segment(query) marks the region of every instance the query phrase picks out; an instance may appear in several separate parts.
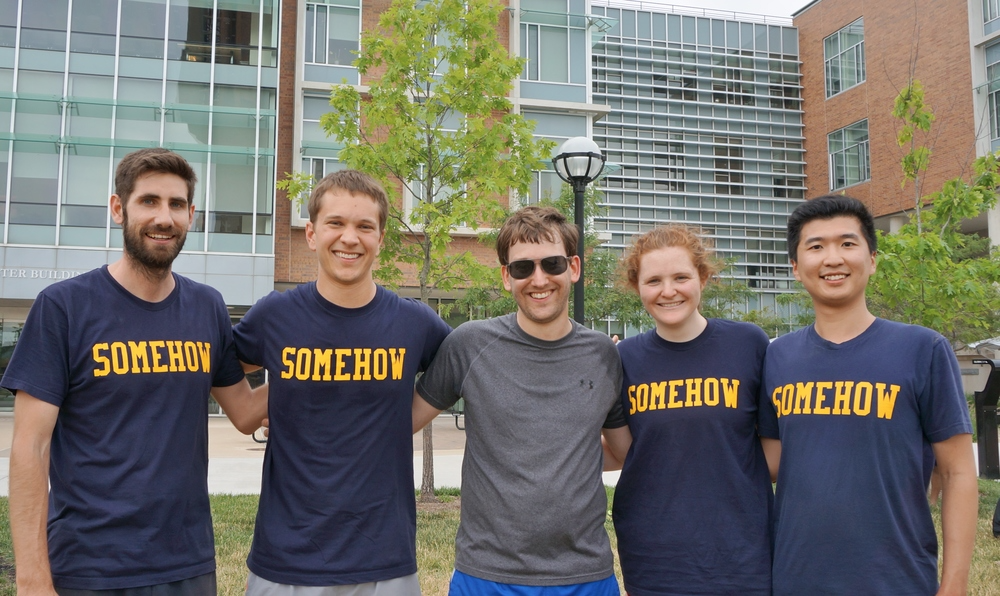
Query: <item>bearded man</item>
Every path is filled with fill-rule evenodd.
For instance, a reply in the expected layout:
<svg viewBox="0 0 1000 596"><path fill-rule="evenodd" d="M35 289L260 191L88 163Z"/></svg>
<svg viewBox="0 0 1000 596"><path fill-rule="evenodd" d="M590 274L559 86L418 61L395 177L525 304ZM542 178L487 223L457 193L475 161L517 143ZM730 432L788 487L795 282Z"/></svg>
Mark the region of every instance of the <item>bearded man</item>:
<svg viewBox="0 0 1000 596"><path fill-rule="evenodd" d="M15 393L14 434L10 459L10 513L18 593L73 595L111 593L124 596L143 594L216 594L214 543L207 487L207 403L211 393L240 431L250 434L266 414L266 390L252 392L236 355L230 319L222 295L214 289L175 274L170 270L194 218L195 172L181 156L157 147L130 153L118 165L110 208L113 220L123 228L123 254L117 262L47 287L34 301L1 385Z"/></svg>

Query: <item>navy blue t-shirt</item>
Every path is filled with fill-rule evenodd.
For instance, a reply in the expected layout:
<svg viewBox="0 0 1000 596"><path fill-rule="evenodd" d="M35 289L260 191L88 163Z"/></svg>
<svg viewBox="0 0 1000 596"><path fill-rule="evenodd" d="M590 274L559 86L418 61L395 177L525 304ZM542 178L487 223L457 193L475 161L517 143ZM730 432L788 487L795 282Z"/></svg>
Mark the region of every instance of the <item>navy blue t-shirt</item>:
<svg viewBox="0 0 1000 596"><path fill-rule="evenodd" d="M613 514L625 587L631 596L675 594L738 594L766 596L770 595L772 489L757 430L760 419L770 413L758 405L763 360L769 339L756 325L710 318L707 327L696 339L682 343L667 342L653 330L618 343L624 372L622 399L633 441L615 492Z"/></svg>
<svg viewBox="0 0 1000 596"><path fill-rule="evenodd" d="M12 391L22 390L60 408L51 443L48 537L52 576L57 588L105 590L172 582L212 572L216 566L207 484L207 403L212 386L230 386L244 378L233 345L232 328L223 298L216 290L174 274L176 289L163 301L149 304L120 287L105 267L47 287L35 300L1 384Z"/></svg>
<svg viewBox="0 0 1000 596"><path fill-rule="evenodd" d="M852 594L933 595L937 589L937 541L926 494L930 471L925 458L932 444L972 430L956 357L946 339L930 329L878 319L860 335L839 345L820 338L812 326L776 339L769 348L765 360L764 387L767 407L777 415L777 427L766 432L780 434L782 450L775 505L775 548L773 580L774 595L825 594Z"/></svg>
<svg viewBox="0 0 1000 596"><path fill-rule="evenodd" d="M251 572L274 583L311 586L344 585L386 580L415 573L415 506L412 456L412 402L415 375L427 367L451 327L419 300L403 299L379 286L371 303L356 309L340 308L321 297L313 281L282 293L273 292L254 305L234 330L240 360L268 369L270 434L264 460L262 488L252 547L247 562Z"/></svg>

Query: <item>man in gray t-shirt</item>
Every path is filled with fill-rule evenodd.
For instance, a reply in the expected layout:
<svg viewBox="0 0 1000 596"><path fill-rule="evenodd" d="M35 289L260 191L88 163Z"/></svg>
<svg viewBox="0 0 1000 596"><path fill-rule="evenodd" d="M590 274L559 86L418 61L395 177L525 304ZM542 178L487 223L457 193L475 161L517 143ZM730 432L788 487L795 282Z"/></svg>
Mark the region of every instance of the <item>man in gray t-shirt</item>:
<svg viewBox="0 0 1000 596"><path fill-rule="evenodd" d="M578 586L580 596L618 596L609 541L604 525L608 505L602 479L602 431L610 449L623 459L631 440L619 399L623 369L611 338L574 323L568 316L568 296L580 270L577 229L553 208L525 207L510 217L499 232L497 247L504 287L513 294L519 310L511 315L463 324L444 341L432 365L418 382L414 403L414 432L462 397L466 400L467 440L463 471L461 523L456 540L456 560L450 595L490 596L507 585L532 586L529 593L541 596L565 586Z"/></svg>

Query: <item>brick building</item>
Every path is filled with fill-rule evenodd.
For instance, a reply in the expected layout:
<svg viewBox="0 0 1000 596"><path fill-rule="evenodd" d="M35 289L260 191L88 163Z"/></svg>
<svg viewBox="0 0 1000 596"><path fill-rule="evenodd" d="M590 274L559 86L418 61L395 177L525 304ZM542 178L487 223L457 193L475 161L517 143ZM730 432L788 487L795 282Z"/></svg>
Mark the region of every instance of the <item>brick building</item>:
<svg viewBox="0 0 1000 596"><path fill-rule="evenodd" d="M906 150L896 143L900 122L892 116L893 101L912 76L923 85L926 103L937 117L929 134L918 136L918 141L932 150L929 167L921 180L923 195L939 189L946 180L969 174L973 159L998 146L1000 130L988 114L988 107L996 103L987 84L988 56L1000 63L996 0L917 0L913 2L867 2L863 0L816 0L793 14L793 22L799 32L802 72L807 198L842 192L863 200L874 212L879 228L892 231L907 220L906 213L913 210L916 194L912 182L901 188L902 174L900 161ZM1000 230L984 216L965 224L966 230L990 234L996 244L1000 237Z"/></svg>

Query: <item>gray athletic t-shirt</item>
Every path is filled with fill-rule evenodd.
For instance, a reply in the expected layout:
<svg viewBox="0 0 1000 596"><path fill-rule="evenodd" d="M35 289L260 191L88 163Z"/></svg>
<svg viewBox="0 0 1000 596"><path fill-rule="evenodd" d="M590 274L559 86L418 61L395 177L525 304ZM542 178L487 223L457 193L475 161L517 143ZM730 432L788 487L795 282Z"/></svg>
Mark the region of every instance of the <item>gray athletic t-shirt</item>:
<svg viewBox="0 0 1000 596"><path fill-rule="evenodd" d="M461 521L456 540L456 570L493 582L540 586L578 584L605 579L613 573L613 559L605 526L607 501L602 479L603 456L600 440L601 428L616 428L626 425L619 398L622 376L620 358L609 337L574 323L571 333L558 341L542 341L521 331L513 314L489 320L466 322L446 338L431 366L416 385L421 396L435 408L446 409L464 396L467 438L463 467Z"/></svg>

